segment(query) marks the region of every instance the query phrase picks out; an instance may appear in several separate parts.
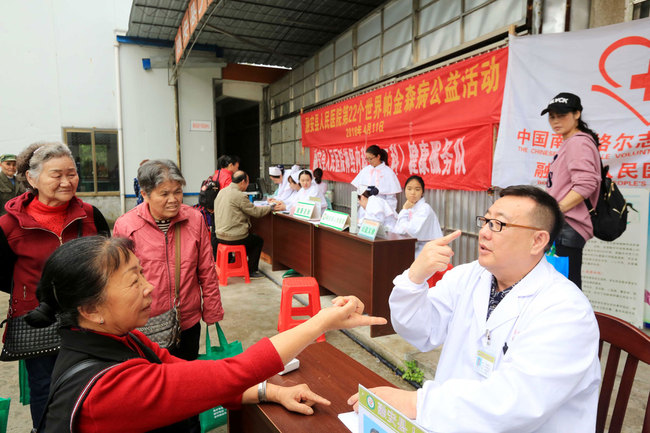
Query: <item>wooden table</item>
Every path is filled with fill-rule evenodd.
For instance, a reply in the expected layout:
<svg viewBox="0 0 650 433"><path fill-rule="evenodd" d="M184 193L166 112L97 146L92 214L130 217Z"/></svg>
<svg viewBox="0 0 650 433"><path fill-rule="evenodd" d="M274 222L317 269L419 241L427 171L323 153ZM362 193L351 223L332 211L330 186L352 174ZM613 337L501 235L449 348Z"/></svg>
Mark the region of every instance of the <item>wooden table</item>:
<svg viewBox="0 0 650 433"><path fill-rule="evenodd" d="M389 324L371 327L371 337L393 334L394 331L390 322L390 312L388 300L393 287L392 280L412 264L416 239L390 233L383 238L377 238L373 241L352 234L320 226L314 233L314 276L320 285L337 295L353 295L358 297L364 304L368 313L373 315L387 318Z"/></svg>
<svg viewBox="0 0 650 433"><path fill-rule="evenodd" d="M331 406L315 405L313 415L307 416L290 412L276 404L244 405L240 411L229 411L229 433L294 433L298 432L321 433L350 433L338 418L338 414L351 411L352 407L347 404L347 399L358 390L358 383L367 387L386 386L393 386L392 384L328 343L324 342L311 344L298 357L300 364L299 369L286 375L272 377L269 382L280 385L290 386L305 383L315 392L331 401Z"/></svg>
<svg viewBox="0 0 650 433"><path fill-rule="evenodd" d="M390 313L388 299L393 286L392 280L410 266L413 260L416 239L391 233L382 238L377 238L372 241L346 231L339 231L281 214L273 214L254 222L252 231L264 239L264 252L271 256L273 271L291 268L305 276L312 276L316 278L321 288L337 295L355 295L364 303L369 314L389 318ZM393 334L393 327L389 324L371 327L371 337Z"/></svg>

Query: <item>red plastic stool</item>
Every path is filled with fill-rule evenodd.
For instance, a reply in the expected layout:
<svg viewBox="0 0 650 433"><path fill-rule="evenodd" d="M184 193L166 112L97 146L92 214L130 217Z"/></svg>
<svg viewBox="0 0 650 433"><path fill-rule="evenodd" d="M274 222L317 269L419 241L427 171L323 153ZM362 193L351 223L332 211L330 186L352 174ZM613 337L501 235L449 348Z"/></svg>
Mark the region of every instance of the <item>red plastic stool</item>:
<svg viewBox="0 0 650 433"><path fill-rule="evenodd" d="M429 286L430 287L431 287L435 286L438 281L443 277L445 273L453 267L451 263L450 262L445 270L434 273L427 282Z"/></svg>
<svg viewBox="0 0 650 433"><path fill-rule="evenodd" d="M320 299L319 286L315 278L311 277L291 277L283 279L280 309L278 321L278 331L281 332L292 328L306 321L306 319L294 319L293 316L306 316L313 317L321 310ZM309 299L309 305L301 307L293 307L292 302L294 294L307 294ZM325 335L321 335L316 341L320 342L325 341Z"/></svg>
<svg viewBox="0 0 650 433"><path fill-rule="evenodd" d="M223 286L227 286L227 281L229 277L236 276L240 276L244 277L246 283L250 283L250 279L247 261L246 251L244 245L231 245L220 243L218 246L216 258L216 268L219 278L219 284ZM230 253L234 254L235 259L234 263L228 263L228 258Z"/></svg>

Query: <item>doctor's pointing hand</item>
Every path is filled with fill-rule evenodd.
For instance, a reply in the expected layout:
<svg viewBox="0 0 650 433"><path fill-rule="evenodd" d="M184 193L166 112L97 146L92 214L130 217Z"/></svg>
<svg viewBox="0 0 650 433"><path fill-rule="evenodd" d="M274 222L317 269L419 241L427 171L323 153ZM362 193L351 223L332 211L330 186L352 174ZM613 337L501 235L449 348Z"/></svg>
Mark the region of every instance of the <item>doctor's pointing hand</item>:
<svg viewBox="0 0 650 433"><path fill-rule="evenodd" d="M453 257L454 253L449 244L456 239L462 234L462 230L457 230L441 238L430 241L424 247L419 255L410 267L408 275L409 279L414 283L419 284L425 281L432 276L436 272L445 270Z"/></svg>

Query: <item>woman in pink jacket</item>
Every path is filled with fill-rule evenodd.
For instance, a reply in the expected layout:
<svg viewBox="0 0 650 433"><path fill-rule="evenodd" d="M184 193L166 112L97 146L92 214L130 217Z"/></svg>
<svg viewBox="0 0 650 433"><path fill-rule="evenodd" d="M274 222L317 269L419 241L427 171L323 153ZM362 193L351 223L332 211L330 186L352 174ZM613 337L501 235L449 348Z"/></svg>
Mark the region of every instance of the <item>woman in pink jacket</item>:
<svg viewBox="0 0 650 433"><path fill-rule="evenodd" d="M590 129L582 118L582 107L580 98L576 95L564 92L554 97L540 115L548 114L548 119L554 133L562 136L563 140L558 152L550 165L547 183L547 192L557 200L565 219L563 227L555 242L557 255L569 257L569 279L581 289L581 275L582 251L586 241L593 237L593 228L589 212L584 200L588 199L594 208L597 203L601 179L601 162L598 148L599 142L597 134Z"/></svg>
<svg viewBox="0 0 650 433"><path fill-rule="evenodd" d="M185 180L175 163L169 160L150 160L138 168L138 178L145 201L117 219L113 232L114 236L130 238L134 243L136 255L141 263L145 277L154 287L150 317L169 311L174 301L179 305L181 329L180 343L176 346L169 348L171 354L182 359L193 360L198 356L201 319L208 324L212 324L224 318L217 278L213 260L209 233L199 212L182 203ZM176 226L180 226L181 246L180 284L179 299L175 301L175 242Z"/></svg>

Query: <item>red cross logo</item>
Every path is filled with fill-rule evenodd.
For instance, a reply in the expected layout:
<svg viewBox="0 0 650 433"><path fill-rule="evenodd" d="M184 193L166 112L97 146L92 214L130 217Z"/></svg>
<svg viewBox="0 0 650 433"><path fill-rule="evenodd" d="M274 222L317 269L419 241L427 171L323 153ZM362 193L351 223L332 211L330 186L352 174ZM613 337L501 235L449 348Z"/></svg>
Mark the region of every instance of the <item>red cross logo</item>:
<svg viewBox="0 0 650 433"><path fill-rule="evenodd" d="M607 72L605 64L609 55L619 48L628 45L641 45L650 48L650 40L646 38L638 36L629 36L621 39L613 43L605 49L599 60L599 69L604 79L614 88L619 88L622 86L615 81ZM647 72L631 76L630 89L644 89L643 101L650 101L650 63ZM641 120L646 125L650 126L650 121L646 119L643 115L628 102L619 96L611 90L600 85L592 85L592 91L596 91L611 97L619 102L627 108Z"/></svg>
<svg viewBox="0 0 650 433"><path fill-rule="evenodd" d="M640 89L645 88L644 96L643 100L646 101L650 100L650 61L648 67L648 72L641 74L633 75L631 81L630 89Z"/></svg>

